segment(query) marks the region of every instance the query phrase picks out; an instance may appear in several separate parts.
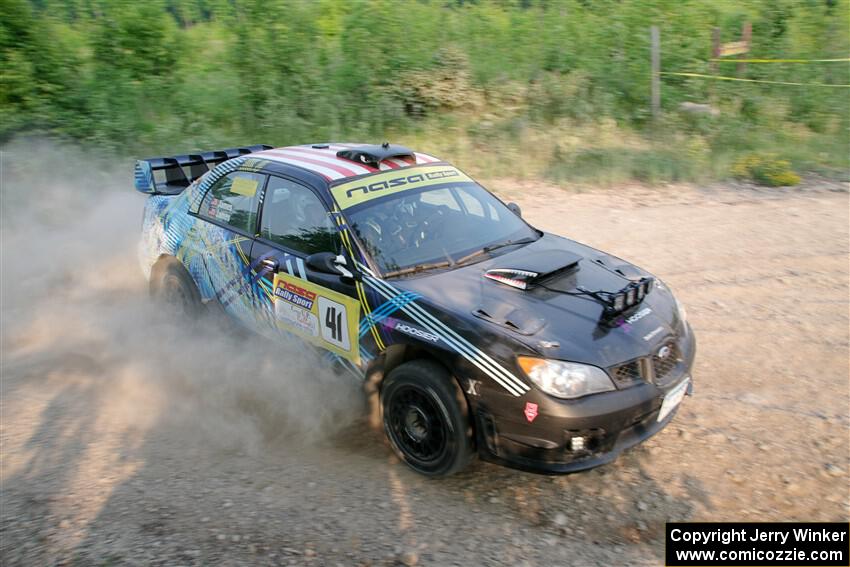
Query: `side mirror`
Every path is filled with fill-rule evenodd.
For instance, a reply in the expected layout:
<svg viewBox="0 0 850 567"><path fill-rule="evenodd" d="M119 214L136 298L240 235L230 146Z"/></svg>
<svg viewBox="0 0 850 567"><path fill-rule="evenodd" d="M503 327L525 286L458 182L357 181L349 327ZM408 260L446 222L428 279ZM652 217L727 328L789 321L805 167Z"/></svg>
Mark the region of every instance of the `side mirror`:
<svg viewBox="0 0 850 567"><path fill-rule="evenodd" d="M353 278L354 274L346 267L347 261L343 255L339 255L329 252L319 252L307 256L305 263L309 269L322 273L338 275L347 278Z"/></svg>
<svg viewBox="0 0 850 567"><path fill-rule="evenodd" d="M521 218L522 216L521 208L516 204L517 203L511 202L507 204L507 208L512 211L515 215Z"/></svg>

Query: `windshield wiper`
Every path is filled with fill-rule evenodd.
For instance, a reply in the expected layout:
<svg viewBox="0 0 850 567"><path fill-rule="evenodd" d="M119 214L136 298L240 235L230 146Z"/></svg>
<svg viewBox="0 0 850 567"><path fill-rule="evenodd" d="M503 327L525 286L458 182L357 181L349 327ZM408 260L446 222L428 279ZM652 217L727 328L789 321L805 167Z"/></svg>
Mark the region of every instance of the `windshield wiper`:
<svg viewBox="0 0 850 567"><path fill-rule="evenodd" d="M536 238L528 237L517 239L518 240L510 240L486 246L479 250L471 253L461 258L454 263L457 265L461 265L474 258L480 255L489 253L495 250L505 247L516 245L527 244L536 241Z"/></svg>
<svg viewBox="0 0 850 567"><path fill-rule="evenodd" d="M390 277L413 274L434 269L452 266L454 263L447 261L442 261L440 262L428 263L401 269L385 273L383 277Z"/></svg>
<svg viewBox="0 0 850 567"><path fill-rule="evenodd" d="M485 254L501 248L516 245L527 244L536 241L536 238L526 237L515 240L510 240L486 246L456 261L449 260L418 265L385 273L383 277L393 277L418 273L430 270L461 265L469 260L482 254Z"/></svg>
<svg viewBox="0 0 850 567"><path fill-rule="evenodd" d="M527 244L535 241L538 239L531 237L525 237L520 239L514 240L510 240L498 243L492 245L486 246L482 249L485 252L490 252L497 249L509 246L524 244Z"/></svg>

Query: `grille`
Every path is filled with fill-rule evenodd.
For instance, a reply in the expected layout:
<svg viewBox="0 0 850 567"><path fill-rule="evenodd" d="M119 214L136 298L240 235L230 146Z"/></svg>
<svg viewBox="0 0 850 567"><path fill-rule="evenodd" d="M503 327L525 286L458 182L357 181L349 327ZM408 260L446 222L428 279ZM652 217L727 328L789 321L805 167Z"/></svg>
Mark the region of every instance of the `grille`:
<svg viewBox="0 0 850 567"><path fill-rule="evenodd" d="M616 382L621 385L629 385L643 380L639 361L635 360L618 366L611 369L611 374Z"/></svg>
<svg viewBox="0 0 850 567"><path fill-rule="evenodd" d="M653 355L652 360L655 383L662 386L667 384L676 377L674 371L682 360L681 353L675 342L671 342L664 346L670 349L669 354L663 358L659 357L657 352Z"/></svg>

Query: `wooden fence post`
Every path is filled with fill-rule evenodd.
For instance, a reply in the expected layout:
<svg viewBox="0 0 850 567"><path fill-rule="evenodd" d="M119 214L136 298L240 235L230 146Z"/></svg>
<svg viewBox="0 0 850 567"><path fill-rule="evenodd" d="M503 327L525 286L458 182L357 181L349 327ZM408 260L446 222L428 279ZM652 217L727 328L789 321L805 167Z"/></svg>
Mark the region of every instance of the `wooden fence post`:
<svg viewBox="0 0 850 567"><path fill-rule="evenodd" d="M717 59L720 57L721 49L721 45L720 40L721 36L719 27L713 27L712 42L711 59ZM716 101L716 96L714 82L710 81L708 86L709 90L709 101L711 105L714 105ZM717 75L718 67L718 63L715 61L711 61L710 67L712 75Z"/></svg>
<svg viewBox="0 0 850 567"><path fill-rule="evenodd" d="M742 30L742 34L741 39L742 43L746 45L746 53L744 54L744 58L749 53L750 49L751 40L752 34L752 26L750 21L743 23ZM737 63L737 73L739 77L743 76L746 70L746 63Z"/></svg>

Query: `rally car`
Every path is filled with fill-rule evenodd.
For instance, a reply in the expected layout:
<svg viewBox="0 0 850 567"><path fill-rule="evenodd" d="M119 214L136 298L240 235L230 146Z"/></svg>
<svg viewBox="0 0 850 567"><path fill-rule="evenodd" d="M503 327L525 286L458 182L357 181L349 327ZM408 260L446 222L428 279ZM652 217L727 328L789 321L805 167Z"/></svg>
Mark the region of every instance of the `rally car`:
<svg viewBox="0 0 850 567"><path fill-rule="evenodd" d="M540 473L568 473L608 463L624 450L652 436L670 422L684 396L691 393L695 341L682 307L659 279L632 264L569 239L538 230L522 219L519 206L504 203L460 170L432 156L395 145L328 143L278 148L261 145L136 161L135 188L147 195L139 255L152 292L168 308L190 316L215 306L240 324L277 342L302 341L316 347L330 363L349 370L375 392L385 433L398 457L422 475L445 476L463 469L475 453L486 460Z"/></svg>

